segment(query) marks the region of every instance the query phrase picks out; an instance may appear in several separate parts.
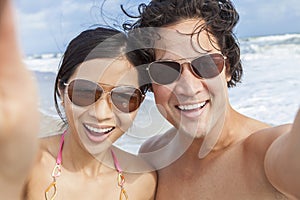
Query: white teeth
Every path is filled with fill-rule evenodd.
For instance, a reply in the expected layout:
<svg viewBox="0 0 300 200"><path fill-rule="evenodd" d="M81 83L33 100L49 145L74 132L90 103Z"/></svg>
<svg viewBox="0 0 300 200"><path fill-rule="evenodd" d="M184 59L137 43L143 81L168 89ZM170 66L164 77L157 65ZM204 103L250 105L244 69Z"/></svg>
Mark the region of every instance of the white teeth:
<svg viewBox="0 0 300 200"><path fill-rule="evenodd" d="M88 125L85 125L86 128L91 131L97 133L107 133L111 131L112 129L113 131L113 127L109 128L107 128L101 129L92 127Z"/></svg>
<svg viewBox="0 0 300 200"><path fill-rule="evenodd" d="M196 109L204 107L204 106L206 103L207 102L202 102L202 103L187 105L179 105L178 107L180 110L187 111Z"/></svg>

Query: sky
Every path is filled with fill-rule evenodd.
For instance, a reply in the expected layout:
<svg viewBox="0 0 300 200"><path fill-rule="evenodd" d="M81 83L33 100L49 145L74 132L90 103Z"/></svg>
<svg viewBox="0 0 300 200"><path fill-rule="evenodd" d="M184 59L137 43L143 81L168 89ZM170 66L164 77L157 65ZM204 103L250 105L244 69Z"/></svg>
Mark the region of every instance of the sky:
<svg viewBox="0 0 300 200"><path fill-rule="evenodd" d="M84 30L96 24L102 24L105 22L119 26L128 19L121 10L120 4L123 4L125 9L131 14L138 15L138 3L148 3L150 0L105 0L104 5L102 0L58 0L60 1L46 0L33 1L25 0L14 0L16 21L18 30L19 38L24 55L48 53L63 53L70 40ZM300 33L300 0L232 0L240 15L240 20L235 29L235 35L239 38L295 33Z"/></svg>

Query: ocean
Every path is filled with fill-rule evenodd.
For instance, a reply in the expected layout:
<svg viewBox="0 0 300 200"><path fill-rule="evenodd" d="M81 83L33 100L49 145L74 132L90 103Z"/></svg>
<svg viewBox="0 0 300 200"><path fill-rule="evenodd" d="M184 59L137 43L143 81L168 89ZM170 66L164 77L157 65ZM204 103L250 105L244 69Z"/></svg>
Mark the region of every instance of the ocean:
<svg viewBox="0 0 300 200"><path fill-rule="evenodd" d="M239 40L241 51L241 58L244 70L242 82L233 88L229 89L230 102L233 108L246 115L273 125L278 125L288 123L292 123L300 104L300 34L288 34L284 35L278 35L257 37L241 38ZM45 118L46 128L40 134L41 137L46 135L59 133L58 129L46 123L48 119L60 120L55 110L53 98L53 87L56 74L62 54L60 53L48 53L50 54L35 55L27 56L24 61L28 68L34 72L39 86L40 100L40 110ZM117 145L132 152L136 152L142 142L150 135L160 134L172 126L158 113L154 103L152 94L148 93L145 101L142 105L131 129L115 143Z"/></svg>

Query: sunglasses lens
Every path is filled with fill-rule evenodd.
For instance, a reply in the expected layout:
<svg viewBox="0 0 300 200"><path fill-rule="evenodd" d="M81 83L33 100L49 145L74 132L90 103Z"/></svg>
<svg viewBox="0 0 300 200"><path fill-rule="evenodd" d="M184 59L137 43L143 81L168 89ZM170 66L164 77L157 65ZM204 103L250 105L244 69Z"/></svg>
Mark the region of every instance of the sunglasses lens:
<svg viewBox="0 0 300 200"><path fill-rule="evenodd" d="M180 69L181 67L179 63L170 61L158 61L150 64L149 69L149 73L151 80L158 84L164 85L169 84L177 80L180 75Z"/></svg>
<svg viewBox="0 0 300 200"><path fill-rule="evenodd" d="M100 98L104 91L99 85L93 82L86 80L81 79L77 79L70 82L68 89L68 95L73 104L80 106L88 106L96 102ZM143 96L140 90L132 87L123 86L119 86L112 89L111 94L111 99L116 108L123 112L128 113L138 109L143 99Z"/></svg>
<svg viewBox="0 0 300 200"><path fill-rule="evenodd" d="M113 104L121 111L127 113L132 112L137 109L140 105L143 99L141 91L135 88L129 87L124 87L117 87L112 90L111 95L111 99Z"/></svg>
<svg viewBox="0 0 300 200"><path fill-rule="evenodd" d="M195 73L200 77L203 78L212 78L217 76L222 72L224 65L224 57L220 54L209 54L211 55L202 56L192 61L191 64Z"/></svg>
<svg viewBox="0 0 300 200"><path fill-rule="evenodd" d="M101 96L103 92L102 88L100 87L96 84L92 82L91 81L78 79L79 80L75 80L71 81L68 87L68 95L73 104L80 106L87 106L92 104L96 102Z"/></svg>
<svg viewBox="0 0 300 200"><path fill-rule="evenodd" d="M213 78L219 75L222 71L224 67L225 62L224 58L221 54L215 53L216 54L211 54L199 57L195 59L191 62L191 65L195 74L201 78ZM150 77L152 81L158 84L165 85L170 84L177 80L179 78L181 71L181 66L179 63L172 61L158 61L151 63L148 70Z"/></svg>

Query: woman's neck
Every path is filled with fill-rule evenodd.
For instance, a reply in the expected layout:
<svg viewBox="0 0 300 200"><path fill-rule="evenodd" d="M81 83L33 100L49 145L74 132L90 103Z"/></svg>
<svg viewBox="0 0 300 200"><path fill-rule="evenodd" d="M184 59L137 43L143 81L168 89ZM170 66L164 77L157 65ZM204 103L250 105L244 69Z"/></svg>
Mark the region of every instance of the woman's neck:
<svg viewBox="0 0 300 200"><path fill-rule="evenodd" d="M68 131L65 136L63 149L62 150L62 167L70 171L78 172L88 177L97 177L102 173L106 173L111 171L115 171L113 160L111 155L110 148L96 155L90 154L85 147L76 140L70 131Z"/></svg>

